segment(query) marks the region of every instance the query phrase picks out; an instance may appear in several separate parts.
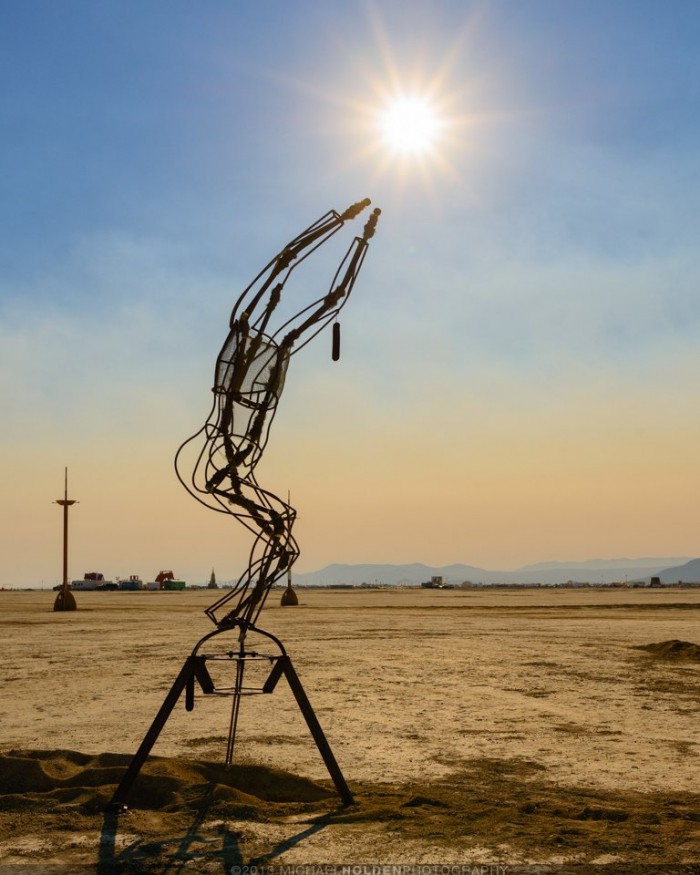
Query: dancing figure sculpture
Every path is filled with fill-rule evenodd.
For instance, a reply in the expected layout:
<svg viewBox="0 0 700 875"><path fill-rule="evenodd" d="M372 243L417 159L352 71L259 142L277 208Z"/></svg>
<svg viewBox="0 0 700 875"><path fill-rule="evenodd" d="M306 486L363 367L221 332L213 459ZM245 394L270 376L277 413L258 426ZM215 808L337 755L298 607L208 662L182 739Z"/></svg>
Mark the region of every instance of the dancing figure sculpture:
<svg viewBox="0 0 700 875"><path fill-rule="evenodd" d="M282 675L286 677L341 797L348 803L353 799L282 643L273 635L255 625L272 585L289 572L300 551L291 531L297 514L290 504L259 485L254 471L265 449L291 357L333 322L333 359L339 356L339 312L347 302L362 265L381 211L374 208L361 234L352 240L325 293L289 316L278 316L285 311L284 288L295 270L349 221L357 217L371 202L367 199L354 204L341 214L332 209L285 246L242 293L232 309L227 337L216 360L212 407L204 425L181 445L175 456L176 474L189 493L208 508L233 516L255 535L247 567L234 586L205 611L216 627L195 645L111 801L115 807L125 807L133 782L183 690L186 694L186 709L194 708L195 681L204 694L225 693L233 697L225 762L232 762L241 696L247 691L243 684L246 663L256 659L269 659L273 667L263 687L255 692L271 693ZM235 682L227 689L217 687L205 664L213 659L225 659L235 664ZM237 649L216 655L199 652L203 644L214 637L237 629ZM279 653L272 656L260 654L247 648L246 637L253 631L278 645Z"/></svg>
<svg viewBox="0 0 700 875"><path fill-rule="evenodd" d="M336 317L349 298L381 211L374 209L361 236L353 239L327 293L275 327L274 320L286 283L302 262L371 203L365 199L340 214L332 210L286 245L243 292L232 310L229 333L216 361L213 406L205 425L178 449L175 464L178 476L188 492L210 509L232 515L256 535L247 567L234 588L205 611L220 630L238 626L242 637L255 622L273 584L289 570L300 552L291 532L297 512L287 503L258 484L254 471L263 453L284 384L290 358ZM187 450L197 446L194 467L186 462ZM337 347L337 321L333 338Z"/></svg>

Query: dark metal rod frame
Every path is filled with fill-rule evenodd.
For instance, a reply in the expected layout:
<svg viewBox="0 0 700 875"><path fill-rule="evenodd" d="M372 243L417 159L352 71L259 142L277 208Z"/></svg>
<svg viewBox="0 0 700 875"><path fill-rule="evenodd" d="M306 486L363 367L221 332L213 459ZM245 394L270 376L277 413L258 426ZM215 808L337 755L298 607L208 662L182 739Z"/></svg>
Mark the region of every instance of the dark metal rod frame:
<svg viewBox="0 0 700 875"><path fill-rule="evenodd" d="M195 706L195 681L205 695L216 693L216 688L206 665L209 655L199 653L199 649L205 641L227 630L215 630L202 638L187 658L127 769L110 802L111 810L127 810L134 783L183 691L185 692L185 709L190 712ZM280 648L280 654L268 657L274 665L262 688L263 693L272 693L281 677L285 676L342 802L347 805L353 804L354 799L304 689L300 679L281 641L270 633L249 624L245 631L260 634L273 641ZM231 661L239 662L251 656L250 652L242 650L230 656Z"/></svg>
<svg viewBox="0 0 700 875"><path fill-rule="evenodd" d="M206 666L207 656L198 651L210 637L238 628L238 650L229 654L237 663L225 764L232 762L246 655L246 634L252 630L275 642L280 650L262 692L271 693L284 673L343 802L352 803L352 796L289 657L278 638L254 626L274 583L290 571L300 552L292 531L297 511L257 482L254 470L264 450L283 387L289 359L329 325L333 324L333 359L339 355L338 314L347 302L362 266L381 211L375 207L360 234L350 244L326 292L275 327L273 318L286 284L295 270L326 242L371 204L367 197L340 213L331 210L288 243L266 266L238 298L231 313L228 334L216 361L212 408L204 425L181 445L174 458L177 476L190 494L207 508L233 516L256 536L247 567L234 586L205 611L217 628L198 642L179 673L113 797L112 806L125 807L134 781L184 689L186 710L194 708L196 682L206 695L218 692ZM188 453L194 452L194 467L186 474Z"/></svg>

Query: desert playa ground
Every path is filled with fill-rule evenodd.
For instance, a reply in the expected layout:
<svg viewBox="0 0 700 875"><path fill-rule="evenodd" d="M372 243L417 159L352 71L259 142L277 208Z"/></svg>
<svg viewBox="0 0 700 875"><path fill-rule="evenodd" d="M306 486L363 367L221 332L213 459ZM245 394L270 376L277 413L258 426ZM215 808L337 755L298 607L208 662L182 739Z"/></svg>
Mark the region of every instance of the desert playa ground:
<svg viewBox="0 0 700 875"><path fill-rule="evenodd" d="M250 695L243 701L233 767L223 768L231 698L199 695L191 713L179 701L135 786L130 809L124 814L104 813L113 791L195 641L213 628L202 612L213 593L77 593L78 612L53 614L53 592L1 592L0 605L4 662L0 756L0 872L229 872L235 867L293 864L460 864L499 871L700 872L700 656L700 590L660 589L352 590L300 590L300 606L280 608L280 591L273 591L259 623L284 641L356 801L342 806L291 693L281 681L272 695Z"/></svg>

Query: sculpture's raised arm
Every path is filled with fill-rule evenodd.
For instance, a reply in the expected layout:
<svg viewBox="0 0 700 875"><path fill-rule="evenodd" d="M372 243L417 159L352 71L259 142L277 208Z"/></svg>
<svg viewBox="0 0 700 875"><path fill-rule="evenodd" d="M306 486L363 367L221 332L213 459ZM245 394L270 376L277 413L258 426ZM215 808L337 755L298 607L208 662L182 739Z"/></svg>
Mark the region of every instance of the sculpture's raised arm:
<svg viewBox="0 0 700 875"><path fill-rule="evenodd" d="M233 308L230 319L230 328L238 318L249 324L251 328L257 331L266 332L269 321L280 299L281 291L293 270L342 228L345 222L353 219L370 204L370 199L363 199L350 207L341 214L334 210L329 211L290 242L265 266L238 298ZM264 299L269 292L269 299Z"/></svg>
<svg viewBox="0 0 700 875"><path fill-rule="evenodd" d="M297 352L313 339L328 323L334 319L347 301L351 292L365 257L369 241L374 235L381 210L375 208L366 223L361 237L356 237L351 244L333 279L328 294L307 307L285 323L279 330L276 337L286 330L280 345L294 351L289 353ZM296 343L302 338L302 343ZM309 336L304 337L307 331Z"/></svg>

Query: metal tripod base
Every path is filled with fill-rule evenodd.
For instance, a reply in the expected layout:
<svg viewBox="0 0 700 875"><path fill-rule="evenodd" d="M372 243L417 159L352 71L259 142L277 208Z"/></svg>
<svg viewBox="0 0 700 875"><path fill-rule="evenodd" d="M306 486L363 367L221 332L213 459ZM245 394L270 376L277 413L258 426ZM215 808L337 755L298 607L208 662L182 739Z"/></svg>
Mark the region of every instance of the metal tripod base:
<svg viewBox="0 0 700 875"><path fill-rule="evenodd" d="M206 664L208 659L215 658L204 654L199 654L199 649L203 643L216 635L230 631L232 627L218 629L202 638L185 661L169 692L127 769L109 804L110 809L123 810L127 809L133 785L180 696L185 690L185 708L190 712L194 707L195 682L204 694L213 694L217 691ZM272 693L281 677L285 676L288 683L343 803L348 805L353 803L353 797L291 661L282 644L274 635L250 625L244 630L258 633L275 642L280 649L279 655L268 657L273 664L271 671L261 690L262 693ZM245 660L249 655L242 646L237 654L228 653L229 658L238 661Z"/></svg>

